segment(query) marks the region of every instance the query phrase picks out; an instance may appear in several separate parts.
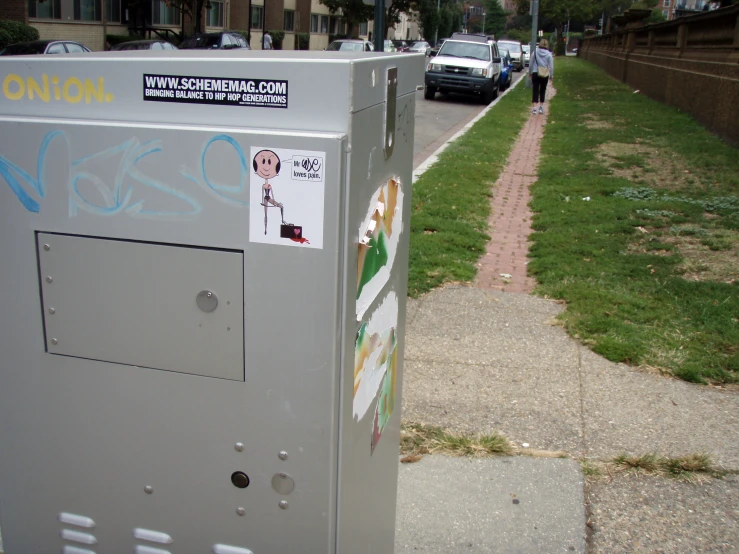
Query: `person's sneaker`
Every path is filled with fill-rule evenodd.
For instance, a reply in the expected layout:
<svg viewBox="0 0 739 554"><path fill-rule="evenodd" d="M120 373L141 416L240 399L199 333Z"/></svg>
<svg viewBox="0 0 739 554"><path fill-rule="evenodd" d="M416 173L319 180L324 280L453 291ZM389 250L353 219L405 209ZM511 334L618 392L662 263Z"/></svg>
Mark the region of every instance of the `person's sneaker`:
<svg viewBox="0 0 739 554"><path fill-rule="evenodd" d="M533 107L532 110L533 111L530 113L535 114L537 113L536 107Z"/></svg>
<svg viewBox="0 0 739 554"><path fill-rule="evenodd" d="M539 114L543 114L544 112L543 106L540 106L538 112Z"/></svg>

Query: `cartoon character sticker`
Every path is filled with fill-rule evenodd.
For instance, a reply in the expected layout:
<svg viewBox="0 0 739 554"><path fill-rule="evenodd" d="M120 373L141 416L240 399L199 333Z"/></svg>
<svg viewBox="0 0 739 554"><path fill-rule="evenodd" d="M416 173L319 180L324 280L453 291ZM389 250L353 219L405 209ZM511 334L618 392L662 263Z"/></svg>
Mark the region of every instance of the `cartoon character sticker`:
<svg viewBox="0 0 739 554"><path fill-rule="evenodd" d="M298 151L263 147L252 147L251 153L249 242L313 248L322 248L324 191L325 185L324 152Z"/></svg>

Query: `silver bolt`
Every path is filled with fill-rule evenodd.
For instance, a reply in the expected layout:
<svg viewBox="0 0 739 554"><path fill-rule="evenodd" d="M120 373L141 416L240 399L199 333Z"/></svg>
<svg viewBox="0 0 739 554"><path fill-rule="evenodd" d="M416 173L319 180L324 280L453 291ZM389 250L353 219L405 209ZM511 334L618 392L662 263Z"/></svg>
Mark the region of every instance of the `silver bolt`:
<svg viewBox="0 0 739 554"><path fill-rule="evenodd" d="M54 314L55 312L55 308L51 307L49 307L48 312L50 314Z"/></svg>
<svg viewBox="0 0 739 554"><path fill-rule="evenodd" d="M207 295L208 298L211 298L212 296L212 292L208 292Z"/></svg>
<svg viewBox="0 0 739 554"><path fill-rule="evenodd" d="M146 494L152 494L153 492L153 487L149 485L148 485L144 487L144 490Z"/></svg>
<svg viewBox="0 0 739 554"><path fill-rule="evenodd" d="M285 460L288 458L288 454L287 452L283 450L284 451L280 451L278 455L279 459L284 461Z"/></svg>
<svg viewBox="0 0 739 554"><path fill-rule="evenodd" d="M51 341L51 342L53 345L57 345L58 344L58 340L56 338L52 338Z"/></svg>
<svg viewBox="0 0 739 554"><path fill-rule="evenodd" d="M235 450L239 452L243 452L244 450L244 444L240 442L239 442L234 445Z"/></svg>
<svg viewBox="0 0 739 554"><path fill-rule="evenodd" d="M246 512L245 508L241 507L239 507L236 509L236 513L240 516L244 516Z"/></svg>
<svg viewBox="0 0 739 554"><path fill-rule="evenodd" d="M278 505L283 510L288 508L288 502L285 500L281 500Z"/></svg>
<svg viewBox="0 0 739 554"><path fill-rule="evenodd" d="M53 280L51 276L48 276L47 275L46 280L48 283L52 283Z"/></svg>
<svg viewBox="0 0 739 554"><path fill-rule="evenodd" d="M50 245L48 244L44 244L43 247L45 251L49 251L50 249Z"/></svg>

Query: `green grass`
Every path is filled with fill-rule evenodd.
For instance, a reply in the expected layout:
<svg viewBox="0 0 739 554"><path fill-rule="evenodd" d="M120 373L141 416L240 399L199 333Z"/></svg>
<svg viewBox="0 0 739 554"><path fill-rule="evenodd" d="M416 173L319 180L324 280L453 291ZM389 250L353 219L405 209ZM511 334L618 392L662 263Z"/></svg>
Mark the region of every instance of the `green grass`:
<svg viewBox="0 0 739 554"><path fill-rule="evenodd" d="M441 155L439 161L423 174L413 186L413 196L410 245L409 296L416 297L446 282L471 281L477 272L474 265L484 252L487 241L487 219L490 213L491 189L503 168L515 141L528 116L529 92L520 85L509 93L462 137L450 145Z"/></svg>
<svg viewBox="0 0 739 554"><path fill-rule="evenodd" d="M543 142L538 182L532 186L534 216L530 271L539 284L535 293L567 301L567 311L561 316L567 330L609 360L656 368L693 382L739 382L739 151L710 134L689 116L637 93L581 59L557 59L557 95L553 100Z"/></svg>

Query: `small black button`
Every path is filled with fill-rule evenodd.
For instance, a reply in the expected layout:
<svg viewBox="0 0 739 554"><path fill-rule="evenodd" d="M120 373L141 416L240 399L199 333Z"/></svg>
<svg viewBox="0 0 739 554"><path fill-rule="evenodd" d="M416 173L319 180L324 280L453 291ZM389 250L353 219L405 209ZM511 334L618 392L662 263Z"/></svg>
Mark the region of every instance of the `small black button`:
<svg viewBox="0 0 739 554"><path fill-rule="evenodd" d="M250 482L248 475L241 471L235 471L231 476L231 483L238 488L245 488L249 486Z"/></svg>

